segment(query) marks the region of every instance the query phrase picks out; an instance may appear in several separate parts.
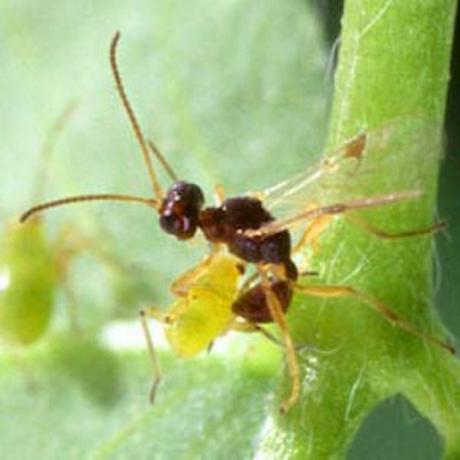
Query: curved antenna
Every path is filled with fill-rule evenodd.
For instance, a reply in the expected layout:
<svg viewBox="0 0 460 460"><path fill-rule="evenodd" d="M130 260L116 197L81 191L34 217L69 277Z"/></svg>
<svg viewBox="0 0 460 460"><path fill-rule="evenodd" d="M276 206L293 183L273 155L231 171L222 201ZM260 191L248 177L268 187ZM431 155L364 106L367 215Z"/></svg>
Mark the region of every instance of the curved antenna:
<svg viewBox="0 0 460 460"><path fill-rule="evenodd" d="M133 110L130 104L123 85L120 72L118 68L116 55L117 47L120 37L120 32L117 31L112 40L110 48L110 62L113 75L115 80L117 91L121 99L124 108L126 112L136 138L140 146L147 169L152 187L157 200L161 200L163 198L164 194L156 176L150 157L146 142Z"/></svg>
<svg viewBox="0 0 460 460"><path fill-rule="evenodd" d="M35 214L40 213L51 208L57 207L69 204L87 201L118 201L134 203L139 203L158 209L159 205L158 201L154 199L121 194L92 194L88 195L80 195L68 197L47 202L41 204L33 207L28 210L21 215L19 221L23 223Z"/></svg>
<svg viewBox="0 0 460 460"><path fill-rule="evenodd" d="M157 158L164 168L167 173L171 178L174 182L175 182L179 181L178 177L174 171L171 166L167 161L165 157L154 143L150 138L147 142L150 149L153 155Z"/></svg>
<svg viewBox="0 0 460 460"><path fill-rule="evenodd" d="M38 157L41 163L32 188L32 199L35 201L40 201L43 197L46 177L47 175L48 167L54 153L56 144L66 125L73 114L77 106L76 101L69 101L62 112L54 122L48 131L40 150Z"/></svg>

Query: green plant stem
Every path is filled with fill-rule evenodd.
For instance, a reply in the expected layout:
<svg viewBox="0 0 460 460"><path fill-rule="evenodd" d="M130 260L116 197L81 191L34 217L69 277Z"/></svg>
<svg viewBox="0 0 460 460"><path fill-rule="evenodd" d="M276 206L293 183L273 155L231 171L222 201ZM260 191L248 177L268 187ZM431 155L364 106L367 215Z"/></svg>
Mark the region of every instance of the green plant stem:
<svg viewBox="0 0 460 460"><path fill-rule="evenodd" d="M398 231L426 226L432 221L438 169L440 159L442 127L448 81L453 22L456 4L454 0L359 0L346 2L329 139L330 146L338 145L365 129L371 142L360 165L374 174L355 176L351 185L349 175L338 176L335 185L347 190L354 186L356 195L367 196L416 189L423 190L423 198L407 204L387 207L362 214L372 225ZM301 403L284 419L277 419L262 442L261 451L273 458L329 459L342 458L364 418L383 399L402 393L432 422L445 441L445 458L458 458L460 441L460 367L458 361L441 348L394 327L358 301L340 299L318 300L298 296L289 318L297 341L315 343L323 349L322 353L303 353L300 357L303 370ZM347 284L383 302L417 329L430 336L443 337L443 328L432 308L433 286L431 237L421 237L395 241L381 241L357 228L342 217L321 238L319 251L311 256L311 264L321 269L323 284Z"/></svg>

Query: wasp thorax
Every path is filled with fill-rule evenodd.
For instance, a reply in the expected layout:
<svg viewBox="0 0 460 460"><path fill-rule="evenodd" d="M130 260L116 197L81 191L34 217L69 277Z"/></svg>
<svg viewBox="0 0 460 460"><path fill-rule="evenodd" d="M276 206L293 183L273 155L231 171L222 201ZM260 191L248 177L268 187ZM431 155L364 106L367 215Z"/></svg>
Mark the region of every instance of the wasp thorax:
<svg viewBox="0 0 460 460"><path fill-rule="evenodd" d="M226 221L226 215L223 209L215 207L208 207L201 212L199 218L199 225L208 241L215 243L228 243L229 238L233 237L234 229L229 227Z"/></svg>
<svg viewBox="0 0 460 460"><path fill-rule="evenodd" d="M173 235L180 240L184 240L193 237L198 226L198 219L200 211L204 203L204 196L200 188L194 184L183 182L177 182L172 185L163 201L159 214L160 214L159 222L161 227L165 232Z"/></svg>

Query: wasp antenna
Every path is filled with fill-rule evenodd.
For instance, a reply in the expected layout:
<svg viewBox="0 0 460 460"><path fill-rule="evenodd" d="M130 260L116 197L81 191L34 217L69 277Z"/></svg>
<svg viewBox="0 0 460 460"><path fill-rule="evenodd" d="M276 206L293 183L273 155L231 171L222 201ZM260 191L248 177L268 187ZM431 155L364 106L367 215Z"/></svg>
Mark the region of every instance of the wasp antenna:
<svg viewBox="0 0 460 460"><path fill-rule="evenodd" d="M23 223L33 216L51 208L87 201L119 201L135 203L140 203L155 208L157 211L159 207L159 203L156 199L120 194L93 194L89 195L80 195L68 197L51 201L32 207L21 215L19 221Z"/></svg>
<svg viewBox="0 0 460 460"><path fill-rule="evenodd" d="M112 40L110 48L110 63L116 86L116 88L128 117L134 133L141 149L148 172L153 191L158 201L161 200L164 195L155 173L151 160L145 139L142 133L141 129L131 105L130 104L122 81L121 74L118 68L116 51L120 36L120 32L117 31Z"/></svg>
<svg viewBox="0 0 460 460"><path fill-rule="evenodd" d="M164 168L167 173L171 178L175 183L179 180L178 177L174 171L171 166L167 161L165 157L158 148L153 141L149 139L148 141L148 145L153 155L157 158Z"/></svg>

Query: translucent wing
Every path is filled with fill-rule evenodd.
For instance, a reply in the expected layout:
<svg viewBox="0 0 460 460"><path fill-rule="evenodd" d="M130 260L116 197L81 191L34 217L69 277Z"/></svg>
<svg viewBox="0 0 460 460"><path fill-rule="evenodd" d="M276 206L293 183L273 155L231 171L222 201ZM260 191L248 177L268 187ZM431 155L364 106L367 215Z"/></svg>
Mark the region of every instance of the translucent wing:
<svg viewBox="0 0 460 460"><path fill-rule="evenodd" d="M430 120L415 117L395 119L384 125L358 133L342 145L324 154L319 164L287 180L256 194L273 213L278 218L286 218L294 214L319 206L328 206L335 203L349 202L369 196L377 195L382 196L399 192L421 191L421 184L433 184L436 177L439 147L439 131L436 124Z"/></svg>

